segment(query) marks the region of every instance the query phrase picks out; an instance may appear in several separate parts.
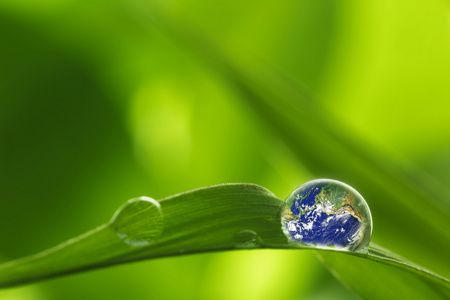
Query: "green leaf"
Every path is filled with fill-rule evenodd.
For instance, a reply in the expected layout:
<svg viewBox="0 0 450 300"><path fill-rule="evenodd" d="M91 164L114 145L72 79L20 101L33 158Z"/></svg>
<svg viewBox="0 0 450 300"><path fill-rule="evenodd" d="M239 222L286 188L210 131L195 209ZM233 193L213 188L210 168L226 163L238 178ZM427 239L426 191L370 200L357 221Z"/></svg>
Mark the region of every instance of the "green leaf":
<svg viewBox="0 0 450 300"><path fill-rule="evenodd" d="M253 184L225 184L195 190L172 196L159 201L162 223L159 219L159 211L155 213L154 206L135 206L136 201L130 201L117 211L111 222L83 235L44 252L25 258L3 264L0 268L0 286L5 287L15 286L65 274L74 273L129 262L160 257L206 252L239 249L274 248L301 250L296 245L289 243L282 231L279 214L283 201L266 189ZM440 291L449 292L450 282L446 279L402 259L376 245L371 244L368 254L349 252L319 250L321 257L332 257L333 268L339 268L339 262L347 267L357 266L361 273L367 272L378 278L388 276L403 288L405 296L415 292L437 294L427 287L431 286ZM128 234L127 238L140 237L144 228L144 234L149 233L152 238L148 246L135 246L117 232L119 227L122 233L124 229ZM408 281L412 278L420 284L409 286ZM118 220L126 225L117 227ZM373 285L383 283L381 279ZM292 271L286 265L286 272ZM383 263L374 268L377 262ZM359 268L360 264L369 267ZM364 295L367 290L359 291ZM300 270L306 274L309 270Z"/></svg>
<svg viewBox="0 0 450 300"><path fill-rule="evenodd" d="M265 245L282 244L285 240L280 230L279 211L282 201L267 190L258 186L250 184L225 184L191 191L160 200L164 226L161 234L154 243L146 247L134 247L124 242L116 234L114 230L115 225L111 222L100 227L79 237L68 241L54 248L34 256L4 264L0 269L0 286L8 286L20 284L49 277L132 261L158 257L219 250L228 250L243 247L235 244L235 235L242 231L252 231L258 233L258 239L262 240ZM138 232L141 227L148 227L148 213L144 210L140 212L133 211L132 221L130 227L135 227ZM131 213L123 207L119 209L127 213Z"/></svg>
<svg viewBox="0 0 450 300"><path fill-rule="evenodd" d="M343 284L365 299L447 299L450 295L450 285L448 280L426 270L402 259L384 249L383 249L373 243L369 249L368 259L358 258L353 256L341 255L330 251L317 253L319 258Z"/></svg>

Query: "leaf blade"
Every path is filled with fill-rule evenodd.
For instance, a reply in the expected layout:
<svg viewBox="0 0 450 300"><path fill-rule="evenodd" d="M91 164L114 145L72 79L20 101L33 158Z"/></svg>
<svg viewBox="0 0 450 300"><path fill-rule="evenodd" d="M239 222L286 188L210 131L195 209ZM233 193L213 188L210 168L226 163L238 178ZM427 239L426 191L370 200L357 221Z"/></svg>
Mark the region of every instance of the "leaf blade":
<svg viewBox="0 0 450 300"><path fill-rule="evenodd" d="M266 189L252 184L224 184L190 191L162 199L160 203L166 220L163 233L159 239L149 247L133 247L123 242L115 233L110 224L105 224L92 231L70 240L53 248L35 255L3 264L0 268L0 286L9 286L60 275L78 272L120 263L151 258L209 251L228 250L235 248L233 238L236 233L243 230L252 230L259 233L262 239L270 243L279 243L283 238L279 229L278 211L282 201ZM147 221L140 215L136 215L135 227ZM219 222L211 225L212 221Z"/></svg>
<svg viewBox="0 0 450 300"><path fill-rule="evenodd" d="M155 243L145 247L133 247L123 242L115 233L110 224L103 225L94 230L51 249L36 255L6 263L0 266L0 287L8 287L28 283L64 274L68 274L140 260L169 256L206 252L242 249L246 247L236 243L235 238L236 234L244 230L250 230L257 233L260 243L249 248L263 248L300 249L297 245L289 243L281 228L279 214L283 201L264 188L253 184L227 184L203 188L179 194L160 200L161 205L165 218L169 218L161 236ZM394 271L398 283L407 284L403 277L410 277L419 282L419 292L430 290L422 287L430 284L444 294L450 291L450 284L449 280L411 263L372 243L367 254L335 251L317 250L324 259L334 262L333 268L339 269L346 265L338 262L361 260L365 265L381 262L383 267L377 267L381 276L391 272L393 268L402 272ZM144 214L136 214L135 226L141 226L147 221ZM339 274L346 274L344 267Z"/></svg>

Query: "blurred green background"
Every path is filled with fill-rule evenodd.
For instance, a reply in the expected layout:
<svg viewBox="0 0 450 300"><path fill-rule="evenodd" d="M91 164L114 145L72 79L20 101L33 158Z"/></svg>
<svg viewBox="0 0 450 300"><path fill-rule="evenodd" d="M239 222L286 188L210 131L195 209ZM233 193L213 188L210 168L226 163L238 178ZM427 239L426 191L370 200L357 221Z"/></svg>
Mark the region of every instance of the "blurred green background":
<svg viewBox="0 0 450 300"><path fill-rule="evenodd" d="M394 194L384 197L391 179L385 175L407 177L410 185L432 193L418 210L430 207L448 215L450 172L450 22L447 3L443 1L405 1L240 0L216 1L190 0L142 1L2 0L0 6L0 256L5 261L38 252L107 222L118 207L128 199L144 195L158 199L194 188L228 182L252 182L266 187L282 198L307 180L324 177L345 181L359 190L373 208L375 241L445 276L450 273L446 265L440 267L438 258L446 256L445 240L417 235L416 230L431 214L415 220L414 207L404 213L401 208L410 200ZM196 255L140 262L57 279L25 287L0 291L0 299L315 299L356 297L332 276L311 251L258 250ZM307 116L311 112L321 116L314 125L310 117L303 126L321 139L317 126L334 129L328 133L368 153L370 164L362 164L357 151L344 150L336 152L332 143L310 144L315 141L296 129L279 126L285 121L281 113L260 108L265 104L250 99L229 75L205 53L217 50L242 71L263 76L254 65L255 61L306 96L302 100L282 93ZM286 102L266 97L282 111ZM210 43L205 46L192 36L199 36ZM414 251L413 240L426 246ZM330 161L345 161L345 165L330 166ZM265 86L259 86L260 94L265 94Z"/></svg>

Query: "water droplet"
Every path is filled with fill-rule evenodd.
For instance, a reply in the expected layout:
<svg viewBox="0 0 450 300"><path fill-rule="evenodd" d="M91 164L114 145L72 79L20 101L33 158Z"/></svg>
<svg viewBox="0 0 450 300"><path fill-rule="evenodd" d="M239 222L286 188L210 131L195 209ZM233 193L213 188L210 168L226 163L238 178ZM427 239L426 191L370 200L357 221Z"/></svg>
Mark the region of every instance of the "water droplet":
<svg viewBox="0 0 450 300"><path fill-rule="evenodd" d="M258 235L257 233L251 230L243 230L239 232L234 236L234 244L236 248L254 248L258 247L262 244L262 240Z"/></svg>
<svg viewBox="0 0 450 300"><path fill-rule="evenodd" d="M295 190L286 200L281 214L282 229L291 242L304 247L320 248L367 253L372 231L372 220L369 208L362 196L354 189L348 185L338 181L327 179L319 179L305 183Z"/></svg>
<svg viewBox="0 0 450 300"><path fill-rule="evenodd" d="M149 197L141 197L139 198L131 199L120 208L118 210L113 217L110 226L115 231L116 235L126 243L132 246L146 246L152 244L161 234L163 227L163 217L161 208L159 202Z"/></svg>

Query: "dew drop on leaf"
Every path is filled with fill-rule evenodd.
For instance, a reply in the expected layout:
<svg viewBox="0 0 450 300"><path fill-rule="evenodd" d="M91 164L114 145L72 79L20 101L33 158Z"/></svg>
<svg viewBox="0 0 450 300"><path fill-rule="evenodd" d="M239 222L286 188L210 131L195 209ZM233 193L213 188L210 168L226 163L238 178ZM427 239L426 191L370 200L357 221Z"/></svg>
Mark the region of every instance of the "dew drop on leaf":
<svg viewBox="0 0 450 300"><path fill-rule="evenodd" d="M140 198L131 199L120 208L118 210L112 218L110 225L118 237L131 246L146 246L152 244L160 235L163 229L163 216L160 204L154 199L147 197L138 197Z"/></svg>
<svg viewBox="0 0 450 300"><path fill-rule="evenodd" d="M234 236L234 244L236 248L256 248L262 245L262 239L259 237L257 233L251 230L243 230L239 232Z"/></svg>
<svg viewBox="0 0 450 300"><path fill-rule="evenodd" d="M295 190L286 200L283 206L281 216L282 228L290 242L303 247L328 249L366 253L368 248L372 231L372 220L370 210L364 199L355 189L344 183L335 180L325 179L319 179L305 183Z"/></svg>

